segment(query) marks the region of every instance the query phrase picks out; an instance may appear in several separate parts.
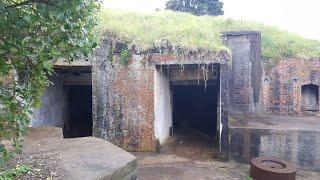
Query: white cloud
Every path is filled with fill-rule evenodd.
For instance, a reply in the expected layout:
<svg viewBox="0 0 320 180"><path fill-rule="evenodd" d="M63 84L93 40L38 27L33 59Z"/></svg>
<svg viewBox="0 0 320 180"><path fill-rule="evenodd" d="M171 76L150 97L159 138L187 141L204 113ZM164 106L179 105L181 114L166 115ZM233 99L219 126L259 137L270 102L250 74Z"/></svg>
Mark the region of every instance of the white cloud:
<svg viewBox="0 0 320 180"><path fill-rule="evenodd" d="M224 0L224 6L225 16L233 18L261 22L267 25L273 25L299 34L308 38L319 39L320 41L320 25L319 21L320 17L319 10L320 4L320 0L303 0L305 1L297 0ZM104 6L112 8L126 9L127 10L136 11L151 12L158 8L164 8L166 0L104 0Z"/></svg>

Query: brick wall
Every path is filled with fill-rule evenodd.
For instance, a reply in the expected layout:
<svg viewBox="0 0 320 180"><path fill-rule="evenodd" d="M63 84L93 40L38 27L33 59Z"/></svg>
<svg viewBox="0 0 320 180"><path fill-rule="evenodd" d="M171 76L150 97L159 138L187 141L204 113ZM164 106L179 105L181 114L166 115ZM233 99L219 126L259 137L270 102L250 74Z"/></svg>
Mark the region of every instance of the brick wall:
<svg viewBox="0 0 320 180"><path fill-rule="evenodd" d="M268 112L276 112L288 114L305 115L316 115L320 116L319 111L315 112L307 112L302 110L301 93L301 86L308 84L320 85L320 58L306 59L296 59L285 59L278 61L277 65L269 70L265 70L265 74L263 82L264 96L264 101Z"/></svg>
<svg viewBox="0 0 320 180"><path fill-rule="evenodd" d="M114 100L114 108L116 108L115 120L117 124L115 129L117 134L117 140L120 146L128 150L151 151L155 148L155 141L153 125L154 119L154 67L145 65L140 63L131 63L125 67L118 64L114 64L114 78L113 82Z"/></svg>
<svg viewBox="0 0 320 180"><path fill-rule="evenodd" d="M222 37L223 41L228 47L232 52L232 70L230 84L230 96L231 106L230 113L237 114L255 113L263 111L263 102L261 99L262 96L261 85L262 68L261 63L261 36L260 32L252 31L232 31L230 32L224 32Z"/></svg>
<svg viewBox="0 0 320 180"><path fill-rule="evenodd" d="M127 150L142 151L155 151L158 142L155 137L154 126L155 117L154 108L154 82L155 66L163 66L167 68L171 65L192 64L197 64L205 62L209 63L226 64L230 63L230 57L226 51L215 52L214 54L204 53L191 53L187 56L177 57L170 53L161 53L157 52L147 53L139 53L132 50L127 65L121 65L119 51L115 50L115 54L110 53L110 43L106 40L104 46L97 50L93 57L95 63L93 67L92 77L93 93L93 126L94 136L103 138ZM113 56L110 59L110 54Z"/></svg>

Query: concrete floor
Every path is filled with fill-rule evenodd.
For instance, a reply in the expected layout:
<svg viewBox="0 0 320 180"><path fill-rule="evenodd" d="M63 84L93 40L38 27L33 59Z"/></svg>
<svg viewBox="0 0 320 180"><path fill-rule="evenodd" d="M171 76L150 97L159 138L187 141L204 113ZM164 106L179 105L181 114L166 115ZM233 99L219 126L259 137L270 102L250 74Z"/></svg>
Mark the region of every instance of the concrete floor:
<svg viewBox="0 0 320 180"><path fill-rule="evenodd" d="M245 180L249 179L249 165L232 162L222 162L216 159L216 152L214 145L210 143L211 139L200 133L194 132L188 135L184 134L174 137L165 144L159 154L151 153L133 153L137 158L137 171L134 171L135 163L130 166L126 166L125 171L131 171L133 166L132 174L137 172L138 180L145 180L212 180ZM52 155L58 155L60 160L55 164L61 165L61 174L53 179L95 179L99 177L104 176L113 170L135 161L135 157L124 151L101 139L89 138L80 138L63 140L61 132L51 128L43 129L39 129L33 129L26 137L24 143L24 151L22 156L26 156L26 159L34 158L38 156L42 156L48 158L52 158ZM320 172L308 171L298 171L297 176L297 180L320 180Z"/></svg>
<svg viewBox="0 0 320 180"><path fill-rule="evenodd" d="M180 157L176 155L157 154L143 153L134 153L138 158L138 179L141 180L249 180L249 164L241 164L234 162L221 162L217 160L205 161L193 160L186 158ZM298 180L320 180L320 172L308 171L298 171L296 178Z"/></svg>

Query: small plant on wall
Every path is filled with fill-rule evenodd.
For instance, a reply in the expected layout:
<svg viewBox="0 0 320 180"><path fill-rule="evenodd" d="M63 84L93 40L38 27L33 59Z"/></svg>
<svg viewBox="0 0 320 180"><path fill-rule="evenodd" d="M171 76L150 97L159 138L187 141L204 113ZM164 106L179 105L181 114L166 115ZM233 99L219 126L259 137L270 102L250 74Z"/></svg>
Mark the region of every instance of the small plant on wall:
<svg viewBox="0 0 320 180"><path fill-rule="evenodd" d="M122 49L120 53L120 59L119 63L124 66L128 64L128 59L130 54L128 49Z"/></svg>

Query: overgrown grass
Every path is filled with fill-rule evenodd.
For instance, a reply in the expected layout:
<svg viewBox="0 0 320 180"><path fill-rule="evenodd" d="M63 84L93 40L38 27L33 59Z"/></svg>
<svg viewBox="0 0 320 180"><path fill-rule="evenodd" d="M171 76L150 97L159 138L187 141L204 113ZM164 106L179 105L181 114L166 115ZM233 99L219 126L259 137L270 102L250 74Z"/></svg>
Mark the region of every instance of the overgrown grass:
<svg viewBox="0 0 320 180"><path fill-rule="evenodd" d="M224 31L239 30L258 30L262 32L262 54L264 58L275 59L285 57L300 57L304 58L320 56L320 42L315 40L306 39L296 34L273 27L265 26L262 24L250 22L227 19L222 17L202 16L200 17L185 13L166 11L151 13L143 13L127 12L119 10L102 9L98 30L101 34L115 37L122 41L132 43L145 50L155 46L163 40L167 40L174 45L178 45L190 49L199 47L211 50L219 50L225 48L220 39L220 32Z"/></svg>

